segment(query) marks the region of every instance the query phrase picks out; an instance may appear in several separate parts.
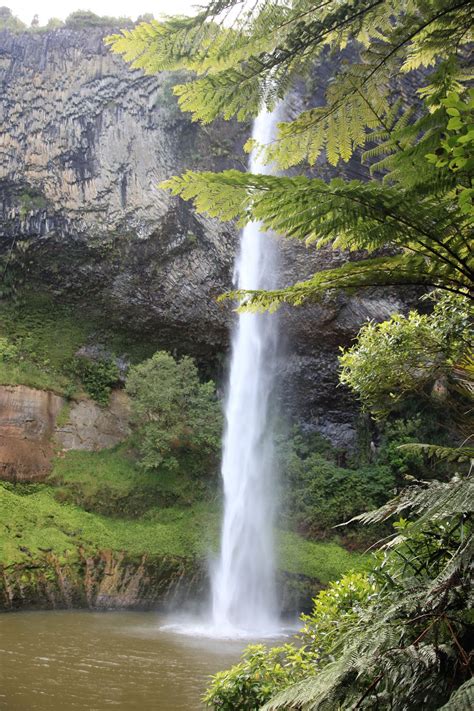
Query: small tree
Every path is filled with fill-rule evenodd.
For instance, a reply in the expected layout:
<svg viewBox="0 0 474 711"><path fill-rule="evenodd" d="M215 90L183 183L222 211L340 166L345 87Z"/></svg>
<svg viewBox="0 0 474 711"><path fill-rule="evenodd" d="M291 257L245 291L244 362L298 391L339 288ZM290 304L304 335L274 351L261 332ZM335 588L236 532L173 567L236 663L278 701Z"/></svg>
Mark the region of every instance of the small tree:
<svg viewBox="0 0 474 711"><path fill-rule="evenodd" d="M459 295L435 292L430 296L435 302L433 313L429 315L411 311L406 317L397 313L388 320L379 324L370 321L360 329L356 343L340 355L341 374L340 379L343 384L348 385L360 399L365 409L379 416L385 416L410 395L430 398L431 404L441 404L445 409L448 391L457 391L458 374L452 367L470 352L472 341L472 311L466 299Z"/></svg>
<svg viewBox="0 0 474 711"><path fill-rule="evenodd" d="M26 30L26 26L18 17L14 16L9 8L5 6L0 6L0 30L8 30L14 32L20 32Z"/></svg>
<svg viewBox="0 0 474 711"><path fill-rule="evenodd" d="M155 469L163 467L167 469L176 469L179 465L179 455L194 450L199 456L212 454L219 450L222 425L221 409L215 394L215 387L212 381L203 383L199 381L198 371L192 359L186 356L177 361L168 353L159 351L151 358L132 368L127 380L126 389L132 400L132 420L135 426L137 440L143 467L147 469Z"/></svg>

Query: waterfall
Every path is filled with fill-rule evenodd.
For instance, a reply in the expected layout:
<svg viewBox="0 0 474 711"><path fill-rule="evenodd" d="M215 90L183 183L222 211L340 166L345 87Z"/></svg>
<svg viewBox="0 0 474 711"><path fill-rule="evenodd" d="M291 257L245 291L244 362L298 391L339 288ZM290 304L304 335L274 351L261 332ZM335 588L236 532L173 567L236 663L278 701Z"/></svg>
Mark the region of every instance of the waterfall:
<svg viewBox="0 0 474 711"><path fill-rule="evenodd" d="M271 422L273 411L272 393L275 381L275 366L278 336L278 319L276 315L245 313L239 314L232 340L232 352L226 411L226 430L223 446L222 476L224 488L224 516L222 528L220 558L212 576L213 627L222 632L265 634L273 632L278 628L278 615L275 590L274 549L273 536L276 470ZM235 277L238 287L244 289L274 288L278 262L276 239L262 231L258 223L251 223L243 230ZM268 144L274 137L279 111L262 111L254 122L253 137L261 144ZM249 169L253 173L270 173L271 168L262 164L254 153L250 159Z"/></svg>

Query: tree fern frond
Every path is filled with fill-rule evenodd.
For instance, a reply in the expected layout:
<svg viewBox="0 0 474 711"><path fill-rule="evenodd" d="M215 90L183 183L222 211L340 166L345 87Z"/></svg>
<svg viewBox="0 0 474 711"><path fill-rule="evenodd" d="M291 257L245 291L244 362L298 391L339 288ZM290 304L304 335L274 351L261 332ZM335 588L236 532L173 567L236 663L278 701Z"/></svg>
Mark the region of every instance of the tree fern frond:
<svg viewBox="0 0 474 711"><path fill-rule="evenodd" d="M358 262L350 262L336 268L319 272L309 279L286 288L265 291L239 290L226 293L219 299L234 299L240 301L239 311L261 312L267 310L273 312L283 305L300 306L305 303L318 301L327 293L334 290L352 291L384 285L400 286L404 285L433 286L463 293L463 287L453 282L448 282L443 274L426 268L424 260L416 256L398 255L393 257L368 259Z"/></svg>
<svg viewBox="0 0 474 711"><path fill-rule="evenodd" d="M441 707L440 707L438 711L470 711L474 706L474 678L471 678L456 690L448 702Z"/></svg>
<svg viewBox="0 0 474 711"><path fill-rule="evenodd" d="M432 482L425 486L414 486L405 488L395 497L378 509L358 515L351 520L366 523L372 523L384 521L393 516L398 516L408 510L412 511L418 515L417 526L422 526L429 520L445 518L454 514L469 513L474 512L474 482L470 479L461 479L457 478L450 482Z"/></svg>
<svg viewBox="0 0 474 711"><path fill-rule="evenodd" d="M450 462L468 462L474 459L474 447L462 446L456 448L422 443L410 443L408 444L400 445L399 449L411 452L415 452L420 451L428 456L438 460Z"/></svg>

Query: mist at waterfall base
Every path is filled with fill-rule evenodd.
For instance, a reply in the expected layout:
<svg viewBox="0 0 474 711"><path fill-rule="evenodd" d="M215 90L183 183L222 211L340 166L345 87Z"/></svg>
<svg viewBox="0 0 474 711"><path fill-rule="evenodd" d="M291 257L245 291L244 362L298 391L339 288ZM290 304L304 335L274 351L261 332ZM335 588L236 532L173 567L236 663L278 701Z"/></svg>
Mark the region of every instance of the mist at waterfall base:
<svg viewBox="0 0 474 711"><path fill-rule="evenodd" d="M273 637L285 633L279 614L276 591L274 529L277 481L277 465L275 458L272 423L275 413L274 391L276 379L276 360L278 344L278 318L275 314L243 313L238 315L233 334L229 380L225 411L226 427L223 444L222 473L224 492L224 510L219 559L213 563L211 574L211 603L205 618L197 619L186 616L170 621L169 627L187 634L229 638L252 638ZM278 244L274 237L265 233L257 223L250 223L243 231L235 271L235 282L239 289L275 289L278 272ZM275 137L282 110L280 106L270 113L263 109L254 122L252 137L261 145L270 143ZM249 163L249 172L269 174L272 166L265 166L254 152Z"/></svg>

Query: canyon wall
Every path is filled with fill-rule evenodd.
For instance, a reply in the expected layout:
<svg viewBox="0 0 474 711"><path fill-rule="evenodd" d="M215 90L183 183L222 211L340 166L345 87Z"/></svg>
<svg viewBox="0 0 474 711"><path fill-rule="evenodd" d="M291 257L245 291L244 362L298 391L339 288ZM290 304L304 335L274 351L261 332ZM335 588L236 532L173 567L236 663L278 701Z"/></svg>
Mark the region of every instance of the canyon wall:
<svg viewBox="0 0 474 711"><path fill-rule="evenodd" d="M225 361L232 315L231 306L216 303L215 297L230 287L238 235L235 228L195 214L189 205L158 189L158 182L188 168L219 170L232 167L243 169L247 161L241 148L249 133L249 125L218 121L208 127L200 127L180 112L171 89L181 76L165 73L150 78L130 68L106 49L102 36L118 28L73 30L64 28L55 31L19 34L0 32L0 218L2 225L0 245L8 271L26 286L51 292L58 300L72 300L80 310L100 307L109 321L143 339L154 333L164 348L193 355L216 372L216 364ZM400 305L398 297L374 293L351 298L340 295L299 311L283 310L281 318L285 339L280 370L285 411L305 425L319 430L341 446L354 442L356 407L346 392L337 386L337 356L339 344L348 344L366 318L384 319ZM327 250L317 252L287 241L282 244L284 284L307 277L312 272L342 262L347 257ZM302 103L308 98L302 95L291 100Z"/></svg>

